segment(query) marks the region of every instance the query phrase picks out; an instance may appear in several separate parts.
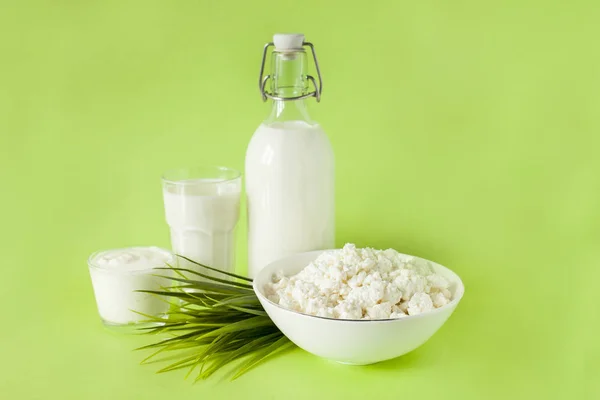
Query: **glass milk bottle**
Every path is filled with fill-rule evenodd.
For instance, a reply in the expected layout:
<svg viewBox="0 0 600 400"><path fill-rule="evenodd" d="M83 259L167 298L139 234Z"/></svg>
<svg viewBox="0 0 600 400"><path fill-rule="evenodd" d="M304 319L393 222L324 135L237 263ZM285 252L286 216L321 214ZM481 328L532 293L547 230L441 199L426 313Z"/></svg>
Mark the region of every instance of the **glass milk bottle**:
<svg viewBox="0 0 600 400"><path fill-rule="evenodd" d="M259 84L264 101L270 100L272 104L270 113L253 135L247 149L245 164L248 213L248 252L249 274L253 278L262 267L280 258L297 253L334 247L334 154L327 136L319 124L311 119L307 111L306 102L314 98L319 102L322 90L321 76L313 44L304 41L304 34L276 34L272 43L268 43L264 49ZM307 70L308 58L305 48L310 49L316 68L318 80L309 75ZM265 60L271 46L275 47L271 54L271 74L264 76Z"/></svg>

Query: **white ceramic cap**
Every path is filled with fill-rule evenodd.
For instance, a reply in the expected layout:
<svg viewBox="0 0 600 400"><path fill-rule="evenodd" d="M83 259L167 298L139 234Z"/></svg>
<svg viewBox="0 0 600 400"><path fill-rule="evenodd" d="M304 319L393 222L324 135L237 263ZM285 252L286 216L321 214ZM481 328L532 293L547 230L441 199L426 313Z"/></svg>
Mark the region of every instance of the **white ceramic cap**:
<svg viewBox="0 0 600 400"><path fill-rule="evenodd" d="M304 42L304 34L286 34L278 33L273 36L273 41L276 51L283 51L281 52L290 51L294 51L301 50Z"/></svg>

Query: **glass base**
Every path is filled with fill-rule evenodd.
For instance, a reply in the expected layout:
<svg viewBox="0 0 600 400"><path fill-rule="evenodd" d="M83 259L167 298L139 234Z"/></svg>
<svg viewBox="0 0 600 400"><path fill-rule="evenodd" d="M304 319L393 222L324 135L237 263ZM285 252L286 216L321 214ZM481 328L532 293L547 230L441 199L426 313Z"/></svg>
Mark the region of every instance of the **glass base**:
<svg viewBox="0 0 600 400"><path fill-rule="evenodd" d="M112 332L124 334L142 334L146 333L150 330L142 328L148 328L160 326L163 324L155 322L136 322L125 324L121 324L108 321L102 320L103 326Z"/></svg>

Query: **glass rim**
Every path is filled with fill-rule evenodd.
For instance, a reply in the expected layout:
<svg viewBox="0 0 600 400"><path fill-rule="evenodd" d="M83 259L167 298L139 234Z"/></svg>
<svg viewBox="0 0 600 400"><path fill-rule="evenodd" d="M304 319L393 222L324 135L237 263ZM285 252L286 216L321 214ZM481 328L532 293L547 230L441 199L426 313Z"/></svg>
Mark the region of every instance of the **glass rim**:
<svg viewBox="0 0 600 400"><path fill-rule="evenodd" d="M89 269L93 269L110 272L119 275L124 275L145 274L157 268L165 267L168 263L172 263L176 260L176 256L170 251L164 248L155 246L131 246L129 247L124 247L99 250L92 253L88 258L87 263ZM155 249L164 254L169 256L165 262L139 269L131 270L125 270L108 266L98 265L94 260L100 255L106 253L117 251L121 251L129 249L136 249L138 248L143 248L145 249L150 248Z"/></svg>
<svg viewBox="0 0 600 400"><path fill-rule="evenodd" d="M165 171L161 176L161 179L163 183L178 185L198 184L197 180L202 179L219 179L213 183L218 184L226 182L234 181L241 178L242 174L241 172L233 168L217 165L197 165L199 166L173 168ZM175 179L171 176L179 173L190 173L190 175L195 175L194 172L198 175L203 175L200 171L210 171L214 173L203 176ZM219 173L228 173L232 175L229 177L218 177ZM202 182L205 184L208 182Z"/></svg>

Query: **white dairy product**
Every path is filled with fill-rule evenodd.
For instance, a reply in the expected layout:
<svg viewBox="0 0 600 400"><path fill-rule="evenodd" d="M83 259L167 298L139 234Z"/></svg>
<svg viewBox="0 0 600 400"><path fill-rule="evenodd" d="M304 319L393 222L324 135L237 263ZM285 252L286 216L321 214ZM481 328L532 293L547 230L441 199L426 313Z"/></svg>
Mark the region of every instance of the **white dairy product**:
<svg viewBox="0 0 600 400"><path fill-rule="evenodd" d="M352 244L346 244L343 249L326 251L296 275L287 278L279 274L274 275L271 282L266 284L265 291L270 300L288 309L312 315L337 319L368 320L391 319L424 313L448 304L451 300L448 281L440 275L434 273L427 261L401 254L392 249L384 250L377 250L369 248L359 249Z"/></svg>
<svg viewBox="0 0 600 400"><path fill-rule="evenodd" d="M179 254L209 266L231 271L235 265L234 253L235 249L235 227L239 218L240 194L241 186L239 178L233 180L199 179L182 182L172 185L164 185L163 191L166 219L170 229L172 249L175 254ZM194 265L186 261L179 259L178 266L199 270ZM201 273L208 273L202 269Z"/></svg>
<svg viewBox="0 0 600 400"><path fill-rule="evenodd" d="M252 278L263 267L273 261L291 254L334 247L334 156L329 140L319 125L311 125L302 121L288 121L260 125L251 140L246 153L246 188L248 207L248 256L249 274Z"/></svg>
<svg viewBox="0 0 600 400"><path fill-rule="evenodd" d="M164 267L168 263L172 262L172 255L168 251L155 247L132 247L129 248L103 251L93 254L88 261L89 269L99 314L104 322L109 325L121 325L139 322L148 318L134 312L133 310L150 315L159 315L167 311L169 306L164 300L150 294L135 292L137 290L158 290L167 283L164 279L152 275L158 273L168 276L170 271L158 271L153 269L157 267Z"/></svg>

